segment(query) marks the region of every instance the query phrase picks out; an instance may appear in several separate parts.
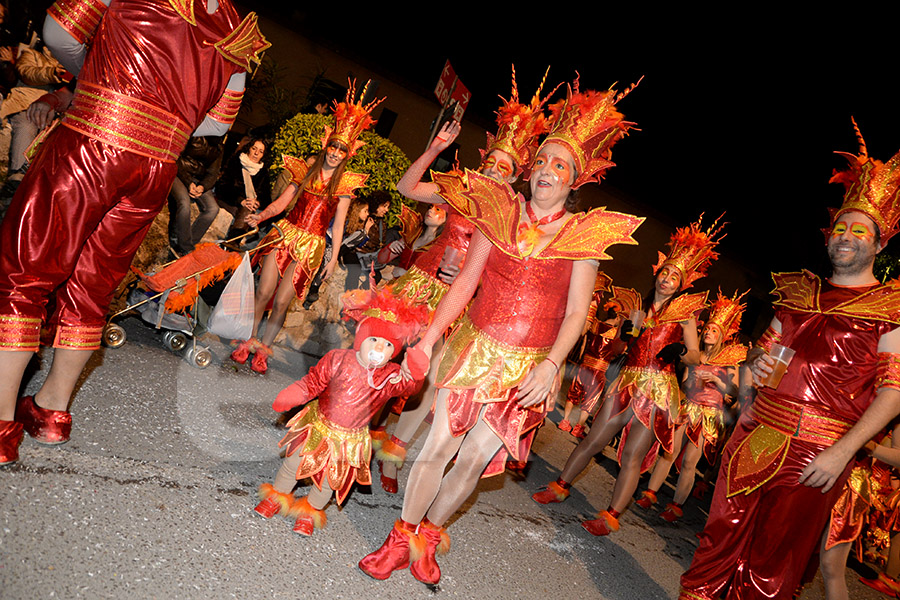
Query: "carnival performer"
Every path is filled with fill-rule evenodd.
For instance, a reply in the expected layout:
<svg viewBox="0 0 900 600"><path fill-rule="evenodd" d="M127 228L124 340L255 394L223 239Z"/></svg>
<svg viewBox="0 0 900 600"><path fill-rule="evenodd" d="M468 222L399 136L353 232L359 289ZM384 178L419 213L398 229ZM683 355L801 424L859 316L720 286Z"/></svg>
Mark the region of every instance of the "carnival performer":
<svg viewBox="0 0 900 600"><path fill-rule="evenodd" d="M602 305L602 293L609 290L610 279L604 272L598 272L593 297L585 326L583 350L581 360L568 392L562 421L558 425L559 429L579 439L585 438L585 425L588 419L598 408L606 382L606 373L610 363L624 351L626 346L620 338L619 328L631 311L640 307L640 297L636 291L624 288L616 288L619 292L617 297L614 290L613 299ZM578 422L573 426L569 419L572 410L575 406L579 407L580 415ZM604 312L605 319L601 320L600 310Z"/></svg>
<svg viewBox="0 0 900 600"><path fill-rule="evenodd" d="M619 529L619 517L631 501L642 472L649 469L659 450L671 453L674 449L675 425L681 414L681 394L675 372L675 364L679 359L686 365L699 365L700 357L697 335L696 319L706 306L707 292L678 295L704 275L709 264L719 256L714 250L720 230L717 219L706 231L702 229L702 218L688 227L677 229L671 238L669 256L661 254L654 271L656 276L653 290L645 297L640 318L644 322L625 321L623 332L639 330L637 338L629 341L628 357L616 379L611 385L589 434L574 450L557 480L532 496L540 504L564 501L570 494L571 481L583 470L594 455L602 451L618 433L623 432L618 454L621 467L608 508L599 513L598 518L583 522L583 527L594 535L606 535Z"/></svg>
<svg viewBox="0 0 900 600"><path fill-rule="evenodd" d="M656 503L658 491L665 481L673 463L685 445L685 436L690 442L685 450L673 500L660 515L665 521L674 522L683 517L683 506L694 485L697 464L704 455L710 465L715 464L720 442L725 429L726 397L736 398L738 391L738 366L746 359L747 347L739 343L729 343L739 330L741 317L746 307L739 302L743 295L730 298L720 292L710 309L710 315L701 334L702 345L700 364L688 367L684 372L683 385L686 398L683 407L683 422L676 430L673 452L659 457L653 470L648 487L636 504L646 509Z"/></svg>
<svg viewBox="0 0 900 600"><path fill-rule="evenodd" d="M324 526L327 520L323 510L334 495L338 504L343 503L354 482L370 486L371 439L369 432L369 422L393 396L415 392L424 378L428 363L422 354L414 354L409 363L413 379L401 377L399 364L390 362L420 331L426 307L413 305L383 291L374 292L360 290L349 294L353 300L345 303L345 316L359 321L352 349L332 349L305 376L282 391L273 403L273 409L280 413L309 402L306 407L289 421L289 431L278 445L284 448L285 458L273 484L263 484L259 491L262 501L254 510L267 519L281 512L296 519L293 531L307 536ZM292 493L297 481L310 477L315 487L306 497L295 499Z"/></svg>
<svg viewBox="0 0 900 600"><path fill-rule="evenodd" d="M258 254L263 262L256 291L254 324L251 338L240 343L230 356L235 362L245 363L252 352L251 370L262 374L266 373L272 344L282 327L290 304L296 295L302 302L320 266L325 249L325 232L333 218L333 246L341 248L346 215L355 190L364 184L369 175L353 173L345 170L347 160L364 144L358 137L374 121L369 114L382 100L376 100L366 104L354 102L355 84L351 81L344 102L337 103L334 110L334 128L327 127L322 149L316 157L306 161L284 154L283 159L284 168L291 174L291 182L278 198L261 212L245 217L246 224L253 227L283 212L295 197L296 203L288 215L279 221L259 246L273 242L283 235L283 239L264 248ZM322 273L322 280L330 277L338 261L339 252L333 252ZM257 339L258 327L271 300L272 306L262 339ZM368 85L361 90L360 97L365 98Z"/></svg>
<svg viewBox="0 0 900 600"><path fill-rule="evenodd" d="M443 127L426 152L411 166L398 183L398 190L407 197L421 202L438 204L447 211L447 220L443 232L427 250L416 258L412 267L390 286L394 293L414 298L426 303L432 311L444 296L464 263L474 225L441 198L437 183L422 181L426 168L453 142L459 132L459 124L452 121ZM498 131L496 137L488 133L486 150L481 151L483 161L479 169L480 173L496 181L512 184L533 161L539 137L549 130L542 108L546 100L540 98L547 74L529 103L520 103L514 69L511 98L500 107L497 114ZM443 340L438 340L429 376L419 397L406 403L392 435L381 444L376 452L382 472L381 486L391 494L398 491L397 475L406 458L406 448L433 406L433 386Z"/></svg>
<svg viewBox="0 0 900 600"><path fill-rule="evenodd" d="M875 256L896 232L900 215L900 152L884 165L868 157L861 135L861 156L848 155L851 167L831 178L847 187L843 205L834 214L826 245L834 274L824 282L810 272L775 274L776 312L772 324L748 356L759 393L755 401L743 414L724 451L709 517L690 568L682 577L681 599L702 600L726 597L790 598L802 577L850 471L854 454L900 412L900 284L880 284L872 272ZM776 343L796 352L780 382L773 388L764 385L776 361L767 354Z"/></svg>
<svg viewBox="0 0 900 600"><path fill-rule="evenodd" d="M382 547L359 561L361 570L376 579L386 579L393 571L408 566L415 579L432 585L441 580L435 553L450 546L444 524L471 494L480 478L503 472L507 454L517 461L526 461L534 433L543 421L558 385L558 367L580 335L587 314L599 259L609 258L605 251L613 243L635 244L631 235L643 219L599 208L577 216L568 202L572 191L585 183L599 180L600 173L614 164L609 159L612 145L632 127L615 108L622 95L615 92L578 92L577 81L564 100L552 107L556 124L538 152L530 178L531 201L516 196L509 186L471 171L434 176L442 197L477 225L464 268L439 306L421 342L414 347L428 353L450 324L459 317L480 285L479 293L445 343L438 371L434 422L424 446L411 471L402 514ZM455 466L444 476L445 467L455 455ZM410 543L424 550L410 554Z"/></svg>
<svg viewBox="0 0 900 600"><path fill-rule="evenodd" d="M258 30L254 13L241 22L230 0L184 3L143 0L60 0L49 9L42 36L55 57L79 80L73 96L65 87L29 106L29 116L42 128L72 100L60 126L50 132L16 194L0 230L0 351L0 370L0 463L16 461L23 428L39 442L54 444L69 441L72 419L67 409L76 383L93 350L99 348L109 302L152 222L164 204L177 169L175 161L191 136L224 135L236 116L242 97L246 72L269 45ZM56 309L48 323L48 338L56 349L48 377L35 397L16 399L25 368L39 347L48 296L56 291Z"/></svg>

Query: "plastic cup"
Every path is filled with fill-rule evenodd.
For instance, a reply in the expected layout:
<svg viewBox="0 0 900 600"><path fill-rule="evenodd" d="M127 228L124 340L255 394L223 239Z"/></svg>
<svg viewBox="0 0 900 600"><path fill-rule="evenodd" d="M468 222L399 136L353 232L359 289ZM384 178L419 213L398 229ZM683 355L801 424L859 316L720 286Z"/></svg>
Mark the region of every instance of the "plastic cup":
<svg viewBox="0 0 900 600"><path fill-rule="evenodd" d="M640 309L632 310L629 315L629 319L632 323L633 327L632 332L631 331L632 336L636 336L640 333L644 319L645 319L646 315L645 311Z"/></svg>
<svg viewBox="0 0 900 600"><path fill-rule="evenodd" d="M762 384L765 386L774 389L778 386L788 368L791 361L795 354L793 349L777 344L772 344L771 350L769 351L768 355L775 360L772 371Z"/></svg>
<svg viewBox="0 0 900 600"><path fill-rule="evenodd" d="M448 267L457 267L460 261L460 256L458 250L451 246L447 246L443 254L438 271L438 275L443 273L446 274Z"/></svg>

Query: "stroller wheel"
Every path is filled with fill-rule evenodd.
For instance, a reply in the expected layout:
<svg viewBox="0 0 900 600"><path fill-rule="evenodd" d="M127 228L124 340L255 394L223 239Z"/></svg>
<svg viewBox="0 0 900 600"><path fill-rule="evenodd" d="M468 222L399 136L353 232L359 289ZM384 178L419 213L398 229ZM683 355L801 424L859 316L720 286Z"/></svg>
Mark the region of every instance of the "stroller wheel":
<svg viewBox="0 0 900 600"><path fill-rule="evenodd" d="M126 338L126 331L120 326L113 323L109 323L104 330L103 335L103 341L106 346L112 348L118 348L125 344Z"/></svg>
<svg viewBox="0 0 900 600"><path fill-rule="evenodd" d="M212 353L207 347L193 347L188 350L185 356L187 361L197 368L204 369L209 366L212 360Z"/></svg>
<svg viewBox="0 0 900 600"><path fill-rule="evenodd" d="M187 337L184 333L176 331L169 331L164 334L163 342L165 346L170 350L174 352L179 352L184 349L187 344Z"/></svg>

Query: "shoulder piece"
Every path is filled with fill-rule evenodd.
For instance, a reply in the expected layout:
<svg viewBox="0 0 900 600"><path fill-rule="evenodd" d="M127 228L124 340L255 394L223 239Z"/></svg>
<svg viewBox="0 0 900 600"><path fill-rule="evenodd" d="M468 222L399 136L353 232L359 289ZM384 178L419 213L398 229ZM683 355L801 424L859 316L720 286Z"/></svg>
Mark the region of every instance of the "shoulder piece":
<svg viewBox="0 0 900 600"><path fill-rule="evenodd" d="M512 256L519 257L516 245L516 231L519 220L520 209L516 194L508 184L466 169L464 173L457 172L445 173L432 172L432 180L439 188L437 193L461 214L474 224L493 243L502 251Z"/></svg>
<svg viewBox="0 0 900 600"><path fill-rule="evenodd" d="M818 299L821 288L821 280L807 269L801 272L787 273L773 273L772 277L776 287L772 292L778 297L772 304L806 312L819 312L819 304Z"/></svg>
<svg viewBox="0 0 900 600"><path fill-rule="evenodd" d="M825 311L826 314L834 314L871 320L882 321L900 325L900 281L895 279L885 284L875 287L844 303L835 306Z"/></svg>
<svg viewBox="0 0 900 600"><path fill-rule="evenodd" d="M100 0L57 0L46 12L52 18L80 44L89 44L101 20L107 9L106 5Z"/></svg>
<svg viewBox="0 0 900 600"><path fill-rule="evenodd" d="M748 352L748 348L742 344L736 343L727 346L723 348L714 356L709 358L708 364L718 366L735 366L744 361Z"/></svg>
<svg viewBox="0 0 900 600"><path fill-rule="evenodd" d="M287 154L284 154L282 158L283 162L283 167L288 170L291 176L291 182L299 185L306 176L309 166L306 161Z"/></svg>
<svg viewBox="0 0 900 600"><path fill-rule="evenodd" d="M608 211L603 206L584 213L576 214L563 225L548 245L537 256L546 259L567 259L571 260L608 259L612 258L605 252L608 247L615 244L638 245L631 235L645 219L622 213Z"/></svg>
<svg viewBox="0 0 900 600"><path fill-rule="evenodd" d="M191 25L196 26L197 24L194 12L194 0L168 0L171 7L187 22Z"/></svg>
<svg viewBox="0 0 900 600"><path fill-rule="evenodd" d="M637 291L632 288L626 288L612 285L612 296L611 301L619 303L622 308L618 313L626 318L634 311L641 308L643 301L641 296Z"/></svg>
<svg viewBox="0 0 900 600"><path fill-rule="evenodd" d="M657 319L657 323L680 322L696 317L707 306L707 298L708 292L697 292L699 293L685 294L680 296L672 300L666 307Z"/></svg>
<svg viewBox="0 0 900 600"><path fill-rule="evenodd" d="M256 13L250 12L235 30L214 45L218 52L228 60L242 67L247 71L251 70L253 62L259 64L261 60L260 54L271 46L259 30ZM173 4L186 0L170 0Z"/></svg>
<svg viewBox="0 0 900 600"><path fill-rule="evenodd" d="M353 197L355 196L353 192L364 185L369 176L368 174L363 174L345 171L336 189L335 196L348 196Z"/></svg>

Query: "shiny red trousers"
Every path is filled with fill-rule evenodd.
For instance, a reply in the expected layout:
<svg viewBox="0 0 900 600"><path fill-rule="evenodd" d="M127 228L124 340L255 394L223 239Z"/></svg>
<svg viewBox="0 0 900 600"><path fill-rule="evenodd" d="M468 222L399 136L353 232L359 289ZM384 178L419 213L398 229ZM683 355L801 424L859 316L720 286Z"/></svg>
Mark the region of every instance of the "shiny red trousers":
<svg viewBox="0 0 900 600"><path fill-rule="evenodd" d="M48 298L56 290L56 310L50 322L56 329L53 346L88 350L97 348L112 294L126 273L133 257L153 220L163 206L176 170L175 163L166 163L115 148L61 126L48 137L19 188L0 228L0 350L38 350L34 323L44 319Z"/></svg>
<svg viewBox="0 0 900 600"><path fill-rule="evenodd" d="M774 477L749 494L740 493L730 498L726 497L727 466L736 448L757 425L744 416L725 449L707 524L700 536L700 543L690 567L681 578L681 599L712 600L724 595L728 600L747 599L790 599L801 581L810 558L820 543L822 534L829 521L830 511L840 494L851 469L852 461L828 493L823 494L821 488L808 487L798 483L800 472L826 447L792 438L783 464Z"/></svg>

